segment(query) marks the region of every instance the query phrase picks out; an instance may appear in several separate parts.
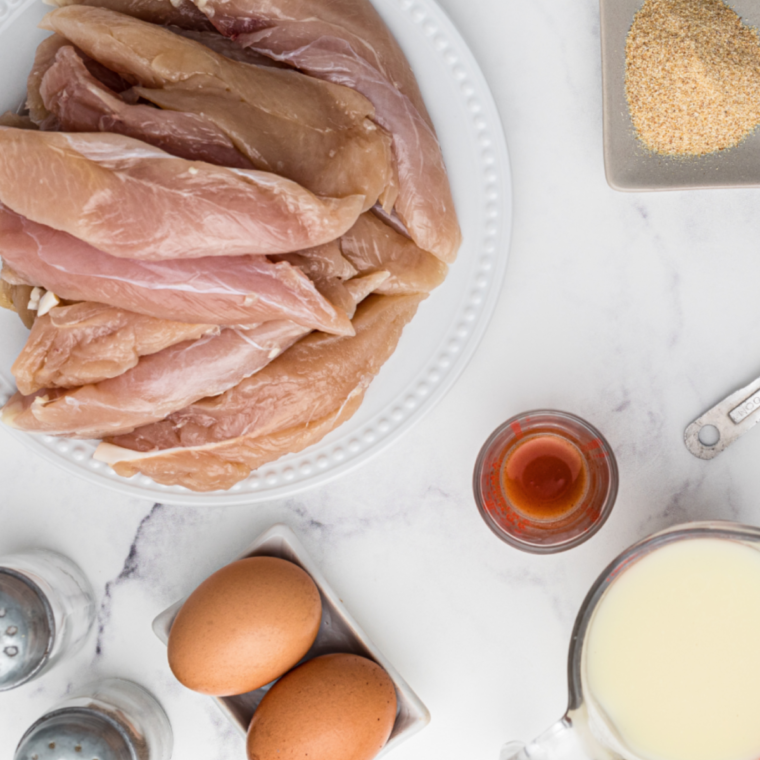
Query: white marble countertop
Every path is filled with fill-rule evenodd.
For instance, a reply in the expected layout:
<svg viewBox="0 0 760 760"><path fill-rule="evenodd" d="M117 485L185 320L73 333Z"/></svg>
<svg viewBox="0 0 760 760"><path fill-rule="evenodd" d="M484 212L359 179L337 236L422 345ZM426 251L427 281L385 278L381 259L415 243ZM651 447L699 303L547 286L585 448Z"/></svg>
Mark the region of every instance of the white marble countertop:
<svg viewBox="0 0 760 760"><path fill-rule="evenodd" d="M758 190L728 190L625 195L610 190L604 178L598 0L440 0L483 66L503 119L513 168L514 228L507 275L499 306L476 356L446 399L387 451L341 479L286 500L226 509L155 505L90 485L49 465L0 433L3 500L0 509L0 554L27 546L48 546L76 559L96 587L99 609L96 627L83 651L40 679L0 697L0 757L8 759L25 728L73 687L98 675L127 676L156 693L174 725L176 760L232 760L245 757L243 743L210 700L185 690L170 675L163 647L150 630L154 616L227 561L275 521L289 524L298 535L355 618L432 711L432 724L393 752L393 760L495 759L504 740L532 738L561 716L566 704L565 657L574 616L589 585L605 565L628 544L660 528L693 519L721 518L760 523L760 431L750 434L711 463L692 458L681 441L684 427L714 402L760 373L760 345L754 332L760 321L755 275L760 278ZM471 496L471 472L479 447L497 423L518 412L542 406L577 413L598 427L612 444L620 467L620 492L612 516L599 533L580 548L555 556L530 556L502 544L481 521Z"/></svg>

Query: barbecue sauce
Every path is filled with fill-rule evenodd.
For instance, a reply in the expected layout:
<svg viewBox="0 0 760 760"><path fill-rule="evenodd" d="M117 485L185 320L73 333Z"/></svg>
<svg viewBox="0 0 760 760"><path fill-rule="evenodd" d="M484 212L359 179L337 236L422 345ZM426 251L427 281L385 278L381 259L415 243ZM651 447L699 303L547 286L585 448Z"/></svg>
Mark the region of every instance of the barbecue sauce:
<svg viewBox="0 0 760 760"><path fill-rule="evenodd" d="M572 442L553 434L537 434L526 438L515 446L504 462L501 475L504 494L516 510L533 520L557 520L571 513L582 501L586 491L588 480L587 465L579 449Z"/></svg>

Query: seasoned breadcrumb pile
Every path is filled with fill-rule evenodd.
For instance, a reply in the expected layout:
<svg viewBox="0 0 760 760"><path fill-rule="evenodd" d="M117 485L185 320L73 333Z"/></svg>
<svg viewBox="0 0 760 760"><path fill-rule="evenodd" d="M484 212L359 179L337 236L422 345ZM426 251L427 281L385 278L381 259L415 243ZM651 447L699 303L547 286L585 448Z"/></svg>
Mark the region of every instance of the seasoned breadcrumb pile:
<svg viewBox="0 0 760 760"><path fill-rule="evenodd" d="M647 0L634 19L626 43L626 94L634 126L639 137L648 149L661 154L676 155L703 155L735 146L760 123L760 40L756 29L744 25L738 15L721 0Z"/></svg>

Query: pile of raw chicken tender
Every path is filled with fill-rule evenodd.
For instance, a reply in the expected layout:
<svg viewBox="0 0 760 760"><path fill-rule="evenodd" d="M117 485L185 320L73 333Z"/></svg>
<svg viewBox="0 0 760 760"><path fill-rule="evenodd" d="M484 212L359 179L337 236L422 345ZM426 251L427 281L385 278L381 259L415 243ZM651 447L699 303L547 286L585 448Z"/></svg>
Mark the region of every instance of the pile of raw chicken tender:
<svg viewBox="0 0 760 760"><path fill-rule="evenodd" d="M462 240L439 144L412 72L400 48L368 0L196 0L88 0L80 5L61 0L41 25L53 33L39 46L28 83L27 113L0 116L0 303L18 312L32 332L13 369L19 391L2 409L4 423L32 433L103 440L94 455L126 477L142 472L158 482L203 491L228 488L265 463L314 443L355 413L372 378L395 349L402 331L430 290L442 282Z"/></svg>

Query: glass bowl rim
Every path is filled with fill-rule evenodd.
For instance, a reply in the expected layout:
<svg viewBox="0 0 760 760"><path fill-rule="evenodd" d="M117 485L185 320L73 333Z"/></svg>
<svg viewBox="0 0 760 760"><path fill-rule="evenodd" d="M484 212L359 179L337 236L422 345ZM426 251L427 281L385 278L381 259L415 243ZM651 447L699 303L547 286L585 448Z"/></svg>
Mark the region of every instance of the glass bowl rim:
<svg viewBox="0 0 760 760"><path fill-rule="evenodd" d="M598 429L585 420L571 413L553 409L533 409L513 416L502 423L489 435L478 454L473 472L473 492L477 508L482 518L491 531L504 542L520 550L535 554L556 554L576 547L589 539L598 532L607 520L615 503L619 486L619 473L616 458L610 444ZM484 461L491 447L503 432L514 424L528 417L541 417L549 417L578 425L598 439L607 454L606 460L609 467L609 487L597 519L587 530L567 541L539 545L521 539L508 532L498 525L484 507L481 486L481 474Z"/></svg>

